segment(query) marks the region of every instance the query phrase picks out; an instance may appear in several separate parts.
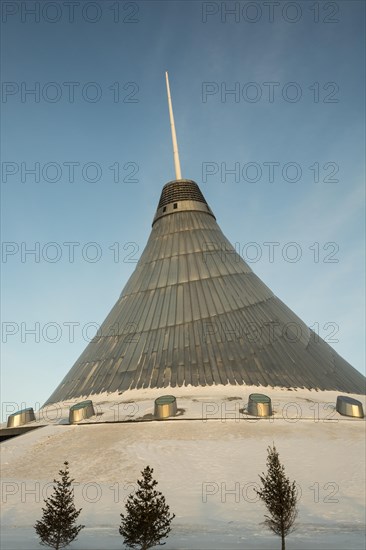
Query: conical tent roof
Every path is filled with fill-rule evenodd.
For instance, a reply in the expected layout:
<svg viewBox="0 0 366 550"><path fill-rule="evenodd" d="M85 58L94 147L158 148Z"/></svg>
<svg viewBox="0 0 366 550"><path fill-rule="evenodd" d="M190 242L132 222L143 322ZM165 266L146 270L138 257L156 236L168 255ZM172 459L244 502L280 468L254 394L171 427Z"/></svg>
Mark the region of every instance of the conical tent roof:
<svg viewBox="0 0 366 550"><path fill-rule="evenodd" d="M201 386L216 384L242 384L264 386L300 387L356 393L364 393L366 379L298 318L253 272L225 237L197 184L190 180L175 180L164 186L147 244L134 271L123 290L119 299L105 320L96 338L89 344L47 402L52 403L103 392L123 391L134 388L160 388L186 385Z"/></svg>

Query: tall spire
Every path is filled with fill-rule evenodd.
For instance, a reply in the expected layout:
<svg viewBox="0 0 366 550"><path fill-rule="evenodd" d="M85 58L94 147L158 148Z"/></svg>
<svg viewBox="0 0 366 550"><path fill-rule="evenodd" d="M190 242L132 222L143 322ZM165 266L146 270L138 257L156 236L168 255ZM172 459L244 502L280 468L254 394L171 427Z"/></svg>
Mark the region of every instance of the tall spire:
<svg viewBox="0 0 366 550"><path fill-rule="evenodd" d="M166 82L167 92L169 111L171 130L172 135L173 151L175 171L176 180L182 179L181 172L178 147L176 134L175 127L173 111L169 83L168 73L167 70L165 74L166 76Z"/></svg>

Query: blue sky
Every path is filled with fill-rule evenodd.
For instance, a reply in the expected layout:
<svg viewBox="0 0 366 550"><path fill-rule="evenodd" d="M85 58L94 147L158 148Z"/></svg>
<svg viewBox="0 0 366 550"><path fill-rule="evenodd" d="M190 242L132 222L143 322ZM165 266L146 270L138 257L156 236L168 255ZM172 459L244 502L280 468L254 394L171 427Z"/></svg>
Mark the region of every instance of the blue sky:
<svg viewBox="0 0 366 550"><path fill-rule="evenodd" d="M224 233L267 285L356 368L364 373L364 95L364 5L363 1L270 3L271 8L260 2L201 2L197 1L81 2L74 6L74 21L64 2L2 2L2 11L2 314L2 400L30 407L47 399L85 347L96 323L101 323L117 299L147 241L162 185L174 178L164 72L169 70L183 175L198 182ZM262 243L275 243L273 262L269 256L269 246ZM24 5L40 10L36 15L24 12ZM39 178L25 171L36 166ZM225 7L237 9L236 14L225 13ZM31 248L38 250L37 255L24 253ZM117 162L121 171L115 183ZM33 87L38 95L25 93Z"/></svg>

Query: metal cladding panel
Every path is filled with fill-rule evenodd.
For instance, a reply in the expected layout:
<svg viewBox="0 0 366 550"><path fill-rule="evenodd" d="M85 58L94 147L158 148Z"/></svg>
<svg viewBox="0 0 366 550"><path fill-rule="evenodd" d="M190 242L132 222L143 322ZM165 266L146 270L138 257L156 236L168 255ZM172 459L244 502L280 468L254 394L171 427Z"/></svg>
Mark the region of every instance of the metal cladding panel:
<svg viewBox="0 0 366 550"><path fill-rule="evenodd" d="M206 202L196 200L200 192L197 185L189 180L188 191L182 183L173 182L164 187L162 203L155 216L150 237L133 273L124 288L119 299L103 323L100 332L86 348L47 403L57 402L107 391L122 391L132 388L184 385L204 386L215 384L238 384L314 388L354 393L365 393L365 378L334 351L329 345L316 335L257 277L224 236ZM171 194L178 196L176 209L167 201Z"/></svg>

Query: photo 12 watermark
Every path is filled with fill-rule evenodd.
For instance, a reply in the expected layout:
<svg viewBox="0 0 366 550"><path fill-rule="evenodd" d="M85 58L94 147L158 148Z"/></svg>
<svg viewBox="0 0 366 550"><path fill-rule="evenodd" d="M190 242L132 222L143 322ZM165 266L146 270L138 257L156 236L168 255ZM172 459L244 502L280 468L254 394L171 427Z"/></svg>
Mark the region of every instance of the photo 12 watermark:
<svg viewBox="0 0 366 550"><path fill-rule="evenodd" d="M61 262L70 264L81 263L95 264L104 260L111 261L114 263L128 263L137 264L139 257L140 245L133 241L107 243L71 241L58 242L54 241L45 242L35 241L3 241L1 248L1 262L5 264L22 263L22 264L31 263L48 263L52 264Z"/></svg>
<svg viewBox="0 0 366 550"><path fill-rule="evenodd" d="M284 421L291 424L295 424L301 421L317 423L338 423L339 420L335 402L326 402L322 403L316 401L304 404L304 401L297 401L293 400L286 402L280 401L275 398L271 400L271 408L272 412L267 416L258 416L254 415L249 412L247 400L239 398L218 401L212 400L205 400L201 405L201 419L204 424L211 421L218 421L223 424L230 423L252 424L261 423L272 424Z"/></svg>
<svg viewBox="0 0 366 550"><path fill-rule="evenodd" d="M86 183L90 184L101 183L104 185L110 183L140 183L139 174L140 168L139 163L132 161L119 161L113 160L105 164L93 161L84 162L75 160L70 160L58 161L54 160L39 162L41 161L3 161L1 164L1 181L5 184L23 184L38 183L43 184L70 183L75 184Z"/></svg>
<svg viewBox="0 0 366 550"><path fill-rule="evenodd" d="M10 320L1 322L1 340L4 345L16 341L22 344L30 343L35 344L43 343L54 344L61 342L65 342L72 344L80 339L88 343L98 344L105 338L109 338L118 339L120 343L129 344L137 344L139 340L141 332L136 323L127 321L122 324L116 322L111 325L105 326L93 321L82 323L78 321L58 321L52 320L45 322L36 321L32 322L28 321L14 321Z"/></svg>
<svg viewBox="0 0 366 550"><path fill-rule="evenodd" d="M271 264L278 262L284 262L292 264L296 264L302 260L316 264L322 263L327 264L338 264L340 261L340 247L338 243L333 241L322 243L316 241L306 244L293 241L284 242L274 241L267 241L261 242L250 241L242 243L235 241L234 246L226 242L203 242L202 255L204 263L208 263L214 261L219 261L223 263L233 264L238 263L242 260L250 264L255 264L261 261Z"/></svg>
<svg viewBox="0 0 366 550"><path fill-rule="evenodd" d="M332 161L321 162L317 161L312 162L306 166L296 161L291 161L283 162L271 160L258 162L259 161L252 161L242 162L236 160L232 161L223 161L219 162L213 161L203 161L201 167L202 183L214 183L218 182L225 183L257 183L261 184L294 183L303 182L307 184L312 183L319 183L332 184L339 183L339 163Z"/></svg>
<svg viewBox="0 0 366 550"><path fill-rule="evenodd" d="M137 482L116 482L112 484L102 484L92 481L84 483L73 481L71 485L76 501L91 504L102 503L103 501L110 502L117 504L125 504L130 494L135 492L138 488ZM54 490L54 482L39 482L6 480L1 482L1 500L2 504L22 503L22 504L39 503L43 503L45 499L50 498Z"/></svg>
<svg viewBox="0 0 366 550"><path fill-rule="evenodd" d="M233 482L223 481L219 482L215 481L207 481L202 483L202 502L207 503L215 500L223 504L230 503L239 503L243 502L251 504L259 502L260 498L257 492L261 487L259 483L255 481L244 482L240 481L231 481ZM298 502L306 497L311 499L313 503L338 504L340 501L339 494L340 488L337 482L331 481L321 482L315 481L308 486L302 486L296 482L296 490Z"/></svg>
<svg viewBox="0 0 366 550"><path fill-rule="evenodd" d="M220 103L224 104L259 103L259 102L271 104L279 102L292 104L307 100L314 103L327 104L338 104L340 101L340 85L335 81L302 83L294 81L283 82L277 81L266 81L260 82L254 81L244 82L234 81L230 82L226 81L204 81L201 85L201 101L205 104Z"/></svg>
<svg viewBox="0 0 366 550"><path fill-rule="evenodd" d="M67 104L84 103L93 104L103 102L103 101L116 104L135 104L140 102L139 96L140 88L139 84L132 81L122 82L116 81L112 83L104 83L96 81L83 82L73 81L65 81L61 82L53 81L46 82L34 81L3 81L1 87L1 102L12 104L19 102L23 104L38 104L42 103L51 104L56 104L62 102Z"/></svg>
<svg viewBox="0 0 366 550"><path fill-rule="evenodd" d="M34 412L35 420L32 421L32 425L36 424L43 425L52 423L65 425L69 423L68 418L70 408L78 402L74 400L60 403L55 403L47 404L42 406L39 402L32 403L8 401L3 401L1 405L1 416L6 423L9 417L20 411L31 408ZM106 418L108 422L129 422L134 421L140 416L140 409L139 404L133 401L123 402L114 402L104 403L103 407L99 402L93 401L94 416L82 419L83 424L87 424L104 423Z"/></svg>
<svg viewBox="0 0 366 550"><path fill-rule="evenodd" d="M19 22L23 24L49 24L54 25L58 23L66 23L73 24L82 22L94 25L100 23L111 22L121 24L136 24L140 22L142 3L135 1L124 0L82 1L73 0L37 1L29 0L17 1L5 0L1 2L1 20L3 24L9 24Z"/></svg>
<svg viewBox="0 0 366 550"><path fill-rule="evenodd" d="M205 1L201 3L201 22L207 24L219 22L223 24L245 24L268 23L284 22L290 24L297 24L303 21L316 23L331 24L335 24L340 22L340 7L338 2L322 1L311 2L264 0L266 1L228 1Z"/></svg>
<svg viewBox="0 0 366 550"><path fill-rule="evenodd" d="M280 323L277 321L259 322L251 321L241 323L237 321L223 321L213 318L209 320L203 320L199 329L202 343L209 344L218 340L221 342L235 342L242 341L248 344L255 343L259 343L263 345L270 345L281 340L289 344L294 344L304 340L311 340L315 343L319 343L321 339L330 344L339 343L340 327L338 323L334 321L329 321L321 323L316 321L309 327L303 323L294 321L289 321L285 323Z"/></svg>

